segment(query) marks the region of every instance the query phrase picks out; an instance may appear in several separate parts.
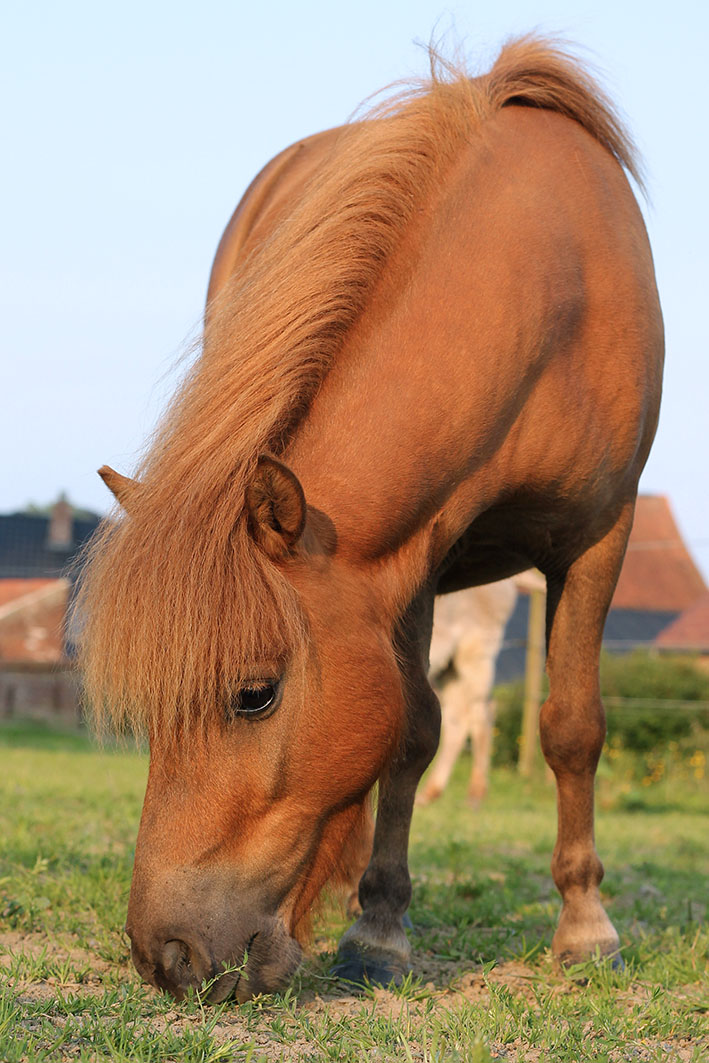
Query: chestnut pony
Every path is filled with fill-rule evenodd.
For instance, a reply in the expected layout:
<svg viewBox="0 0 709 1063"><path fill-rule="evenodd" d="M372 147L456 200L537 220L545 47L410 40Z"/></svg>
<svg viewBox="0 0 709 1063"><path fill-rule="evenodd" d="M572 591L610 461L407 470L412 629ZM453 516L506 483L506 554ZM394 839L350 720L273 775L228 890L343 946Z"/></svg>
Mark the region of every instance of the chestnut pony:
<svg viewBox="0 0 709 1063"><path fill-rule="evenodd" d="M618 937L598 898L603 870L593 844L593 779L605 732L597 671L602 628L626 546L639 476L655 432L661 384L662 326L647 233L623 169L638 178L632 147L613 111L580 65L549 42L527 37L505 47L489 74L472 79L439 69L429 82L347 126L304 140L272 160L249 188L222 238L211 277L202 348L133 480L102 470L127 515L106 524L89 557L82 597L86 686L100 722L148 733L151 757L127 919L134 961L145 979L177 995L213 977L212 999L245 998L283 985L297 967L311 909L325 883L348 874L360 855L369 792L380 782L373 850L358 891L363 913L342 937L337 970L354 981L399 979L409 967L410 949L402 922L411 898L406 849L416 786L438 743L440 709L426 677L434 595L500 579L536 565L548 580L548 699L540 715L541 742L558 787L558 839L551 867L563 904L552 950L566 962L618 950Z"/></svg>

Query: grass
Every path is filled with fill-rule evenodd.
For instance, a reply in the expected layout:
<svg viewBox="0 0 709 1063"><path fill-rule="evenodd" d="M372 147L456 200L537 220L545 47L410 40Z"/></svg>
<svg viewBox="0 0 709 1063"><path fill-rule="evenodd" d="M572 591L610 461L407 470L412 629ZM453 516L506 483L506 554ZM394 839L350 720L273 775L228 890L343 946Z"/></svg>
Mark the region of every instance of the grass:
<svg viewBox="0 0 709 1063"><path fill-rule="evenodd" d="M668 752L649 761L610 749L599 774L598 846L607 869L603 895L621 938L626 967L620 974L601 961L564 974L555 969L548 951L559 907L548 870L555 832L554 792L542 777L525 784L510 770L495 771L487 804L474 814L463 800L468 763L462 761L442 801L416 812L412 829L414 975L396 991L373 989L356 998L329 976L337 939L345 924L336 907L327 908L317 926L311 956L285 994L205 1009L197 997L180 1005L142 985L130 966L123 926L134 845L147 771L146 757L126 750L95 750L84 735L18 724L0 727L0 1059L4 1063L76 1060L197 1061L204 1063L291 1060L471 1061L704 1060L709 1056L709 931L706 923L708 854L703 750Z"/></svg>

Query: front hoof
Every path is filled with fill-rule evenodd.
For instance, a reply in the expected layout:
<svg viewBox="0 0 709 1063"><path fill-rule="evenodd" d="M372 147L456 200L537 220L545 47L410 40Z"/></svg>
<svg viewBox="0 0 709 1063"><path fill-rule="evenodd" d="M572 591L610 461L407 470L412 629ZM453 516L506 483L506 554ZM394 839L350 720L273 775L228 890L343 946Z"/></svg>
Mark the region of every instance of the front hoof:
<svg viewBox="0 0 709 1063"><path fill-rule="evenodd" d="M585 895L563 905L558 927L552 941L552 953L562 968L566 968L589 964L603 960L610 962L612 970L622 970L623 963L620 953L620 941L617 933L601 904L598 896Z"/></svg>
<svg viewBox="0 0 709 1063"><path fill-rule="evenodd" d="M381 950L370 948L356 948L350 945L340 949L337 955L336 963L332 970L332 975L362 989L370 985L386 987L392 984L400 985L410 971L410 966L399 958Z"/></svg>

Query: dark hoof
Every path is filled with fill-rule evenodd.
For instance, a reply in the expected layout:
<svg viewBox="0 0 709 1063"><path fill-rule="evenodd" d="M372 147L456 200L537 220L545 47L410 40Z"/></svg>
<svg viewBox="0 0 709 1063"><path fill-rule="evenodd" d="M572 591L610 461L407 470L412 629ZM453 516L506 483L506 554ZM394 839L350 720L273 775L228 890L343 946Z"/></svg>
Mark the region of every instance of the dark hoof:
<svg viewBox="0 0 709 1063"><path fill-rule="evenodd" d="M338 952L337 961L332 970L332 975L359 988L365 988L372 985L384 987L394 984L399 986L409 972L409 967L393 956L387 955L376 950L359 950L349 947Z"/></svg>

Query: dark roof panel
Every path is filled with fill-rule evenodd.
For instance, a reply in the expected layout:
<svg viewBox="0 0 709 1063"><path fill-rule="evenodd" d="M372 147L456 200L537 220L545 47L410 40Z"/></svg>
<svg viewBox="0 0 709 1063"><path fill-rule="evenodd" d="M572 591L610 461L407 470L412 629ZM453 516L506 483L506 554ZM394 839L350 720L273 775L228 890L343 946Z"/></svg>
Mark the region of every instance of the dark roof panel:
<svg viewBox="0 0 709 1063"><path fill-rule="evenodd" d="M9 515L0 515L0 578L56 578L67 574L67 569L85 542L89 539L99 522L99 518L78 520L73 521L73 542L67 549L48 546L49 518L43 515L18 513Z"/></svg>

